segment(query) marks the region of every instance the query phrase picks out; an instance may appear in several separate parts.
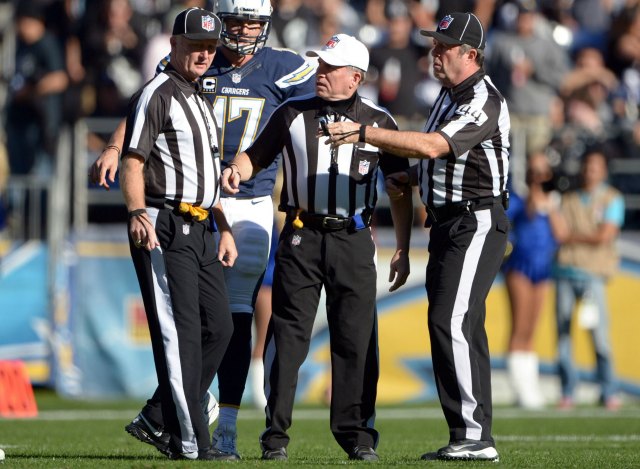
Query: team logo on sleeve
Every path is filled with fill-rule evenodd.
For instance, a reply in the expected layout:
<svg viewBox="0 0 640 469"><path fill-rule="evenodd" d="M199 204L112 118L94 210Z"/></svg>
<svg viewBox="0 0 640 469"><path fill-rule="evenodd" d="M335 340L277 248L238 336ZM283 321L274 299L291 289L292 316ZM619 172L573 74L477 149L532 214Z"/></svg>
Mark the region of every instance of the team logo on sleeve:
<svg viewBox="0 0 640 469"><path fill-rule="evenodd" d="M314 74L317 66L318 65L311 62L306 62L298 68L292 72L282 77L274 83L280 88L286 88L300 84L305 82L315 75Z"/></svg>

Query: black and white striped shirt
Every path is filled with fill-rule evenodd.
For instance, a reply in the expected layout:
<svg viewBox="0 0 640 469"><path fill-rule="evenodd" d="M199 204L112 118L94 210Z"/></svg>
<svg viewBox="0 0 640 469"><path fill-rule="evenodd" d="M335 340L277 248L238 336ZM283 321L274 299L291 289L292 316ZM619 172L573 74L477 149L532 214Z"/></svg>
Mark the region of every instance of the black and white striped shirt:
<svg viewBox="0 0 640 469"><path fill-rule="evenodd" d="M274 111L267 124L250 147L246 151L254 164L266 169L281 151L283 156L283 171L284 179L279 209L285 211L300 209L312 214L350 217L372 212L377 201L376 181L379 166L384 175L407 169L409 160L396 157L369 144L361 143L343 145L334 150L324 143L326 137L318 137L320 116L327 113L327 105L336 110L337 103L328 102L312 94L298 98L291 98ZM356 94L340 112L328 112L329 121L343 121L358 122L365 125L397 130L397 124L386 111ZM337 152L334 156L337 166L332 171L332 151Z"/></svg>
<svg viewBox="0 0 640 469"><path fill-rule="evenodd" d="M217 204L220 196L220 166L217 134L211 104L197 92L198 83L187 80L169 66L134 95L130 103L123 154L132 153L139 155L145 160L145 197L147 206L163 208L165 200L188 203L207 209Z"/></svg>
<svg viewBox="0 0 640 469"><path fill-rule="evenodd" d="M509 162L508 158L510 122L506 101L484 72L481 70L453 88L442 88L424 128L424 132L438 132L448 141L453 153L440 158L421 161L419 178L421 198L424 204L430 207L439 207L446 204L486 197L498 197L506 188Z"/></svg>

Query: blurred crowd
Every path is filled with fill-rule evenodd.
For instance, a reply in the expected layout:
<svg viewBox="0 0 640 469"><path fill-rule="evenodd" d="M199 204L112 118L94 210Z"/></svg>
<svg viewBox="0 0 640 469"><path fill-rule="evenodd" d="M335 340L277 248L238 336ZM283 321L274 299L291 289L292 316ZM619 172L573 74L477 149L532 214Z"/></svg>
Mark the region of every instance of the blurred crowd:
<svg viewBox="0 0 640 469"><path fill-rule="evenodd" d="M439 88L430 71L430 39L419 34L419 29L434 29L436 20L451 11L474 11L489 32L485 67L508 100L512 118L512 161L514 189L524 189L527 156L543 150L551 160L556 188L563 192L576 186L582 156L594 145L604 148L608 159L640 158L640 124L637 119L640 94L640 0L632 0L314 0L275 0L269 46L290 48L300 53L319 46L337 31L354 35L370 46L371 64L363 94L387 108L397 119L401 129L420 129ZM12 175L49 174L61 128L84 117L123 117L130 95L152 77L158 60L168 53L168 26L176 11L192 5L216 10L212 1L133 0L0 0L0 104L3 124L0 130L0 159L6 159ZM616 174L613 182L624 194L640 193L639 174ZM98 151L103 142L97 139L88 143Z"/></svg>

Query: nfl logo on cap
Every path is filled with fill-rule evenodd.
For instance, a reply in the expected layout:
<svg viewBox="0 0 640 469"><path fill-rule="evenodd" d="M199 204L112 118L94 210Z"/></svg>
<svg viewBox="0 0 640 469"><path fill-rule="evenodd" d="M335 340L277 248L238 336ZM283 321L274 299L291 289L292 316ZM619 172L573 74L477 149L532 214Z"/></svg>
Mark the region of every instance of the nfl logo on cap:
<svg viewBox="0 0 640 469"><path fill-rule="evenodd" d="M328 41L325 46L326 49L330 49L335 48L339 41L340 41L338 37L336 36L332 36Z"/></svg>
<svg viewBox="0 0 640 469"><path fill-rule="evenodd" d="M221 23L218 17L212 12L199 8L189 8L179 13L174 20L174 25L172 35L176 36L180 35L189 40L218 40L221 32Z"/></svg>
<svg viewBox="0 0 640 469"><path fill-rule="evenodd" d="M369 53L367 47L361 42L354 37L346 34L336 34L328 40L321 50L313 50L305 52L308 57L317 57L329 65L336 67L352 66L366 72L369 65Z"/></svg>
<svg viewBox="0 0 640 469"><path fill-rule="evenodd" d="M203 16L201 20L202 25L202 29L206 30L207 31L213 31L215 28L215 23L214 18L208 15L207 16Z"/></svg>
<svg viewBox="0 0 640 469"><path fill-rule="evenodd" d="M451 15L447 15L441 20L438 26L438 30L446 30L450 25L453 20L453 18Z"/></svg>

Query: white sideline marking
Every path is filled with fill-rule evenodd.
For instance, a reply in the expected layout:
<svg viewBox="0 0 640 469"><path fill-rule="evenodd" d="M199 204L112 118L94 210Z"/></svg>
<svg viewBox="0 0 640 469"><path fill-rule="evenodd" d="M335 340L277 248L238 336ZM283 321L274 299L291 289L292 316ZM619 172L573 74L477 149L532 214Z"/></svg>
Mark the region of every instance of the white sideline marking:
<svg viewBox="0 0 640 469"><path fill-rule="evenodd" d="M494 420L523 418L538 419L560 419L569 418L610 419L623 417L628 418L640 418L640 408L628 408L621 412L613 412L598 408L587 408L564 412L559 412L552 409L540 411L525 411L518 409L494 409ZM59 421L78 420L122 420L128 422L138 413L139 409L129 410L68 410L40 411L38 416L33 420ZM441 409L436 407L420 409L396 408L384 408L376 410L376 419L444 419ZM329 409L301 409L294 411L293 420L329 420ZM264 418L264 412L256 409L243 409L238 415L238 419L247 420L260 419ZM11 419L4 419L0 422L6 421Z"/></svg>
<svg viewBox="0 0 640 469"><path fill-rule="evenodd" d="M541 436L519 435L496 435L495 438L498 442L506 441L529 442L539 442L543 441L560 442L592 442L599 441L622 442L636 442L640 441L640 434L633 434L629 435L553 435Z"/></svg>

